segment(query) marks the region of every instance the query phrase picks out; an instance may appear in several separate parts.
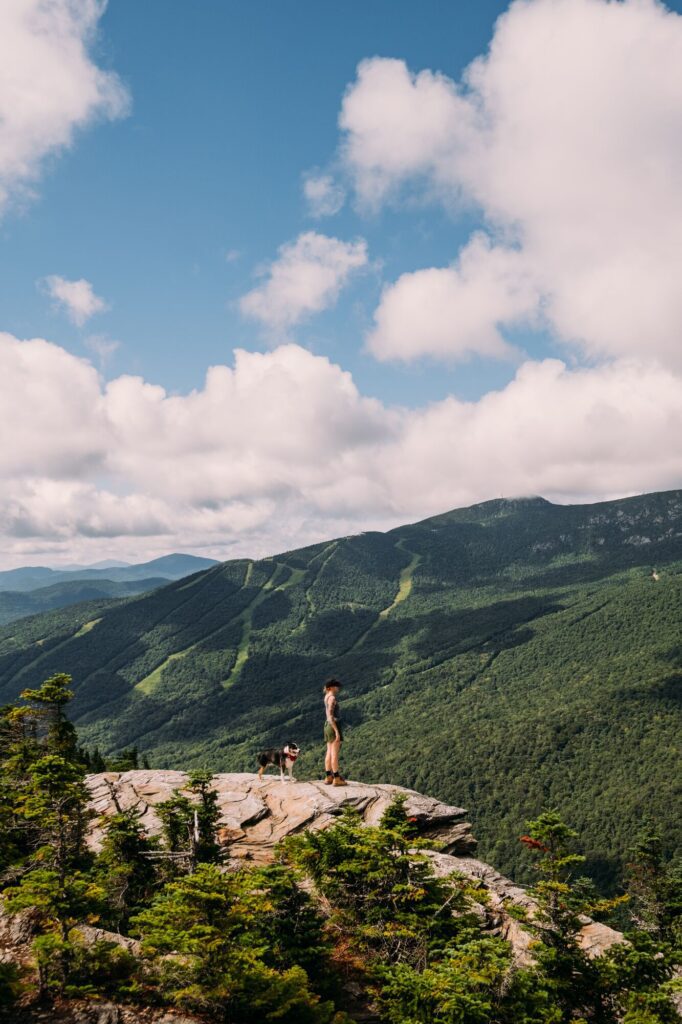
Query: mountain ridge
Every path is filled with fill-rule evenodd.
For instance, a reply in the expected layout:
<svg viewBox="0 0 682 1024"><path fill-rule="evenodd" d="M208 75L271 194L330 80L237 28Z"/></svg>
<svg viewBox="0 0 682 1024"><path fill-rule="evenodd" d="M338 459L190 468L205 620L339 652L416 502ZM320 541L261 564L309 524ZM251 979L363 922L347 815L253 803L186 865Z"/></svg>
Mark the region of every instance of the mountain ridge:
<svg viewBox="0 0 682 1024"><path fill-rule="evenodd" d="M682 613L682 491L671 491L588 505L554 505L542 499L499 499L397 528L335 539L260 560L230 560L143 596L107 605L101 602L26 619L0 630L0 699L10 699L57 670L74 676L73 717L85 742L108 753L136 743L156 766L244 770L258 748L295 740L303 745L302 771L310 776L320 758L320 683L331 672L344 679L345 761L357 777L383 777L477 809L476 830L486 854L507 873L517 871L515 831L521 818L553 804L585 835L593 873L607 878L618 872L634 822L648 814L661 825L672 847L680 831L672 813L681 672L679 624Z"/></svg>
<svg viewBox="0 0 682 1024"><path fill-rule="evenodd" d="M0 572L0 624L6 624L27 616L79 603L107 598L114 599L137 595L218 564L215 560L174 553L143 563L134 564L124 563L75 567L60 570L39 566L28 566Z"/></svg>
<svg viewBox="0 0 682 1024"><path fill-rule="evenodd" d="M71 581L54 583L28 591L0 591L0 624L4 625L21 618L87 602L98 601L102 599L113 600L137 595L165 585L169 579L165 577L152 577L138 580L122 581L80 579Z"/></svg>
<svg viewBox="0 0 682 1024"><path fill-rule="evenodd" d="M126 582L156 576L172 580L218 564L217 560L179 553L172 553L142 563L111 565L106 567L86 566L68 569L55 569L44 566L23 566L12 569L0 571L0 592L9 590L24 592L51 584L73 582L84 580L106 580L112 582Z"/></svg>

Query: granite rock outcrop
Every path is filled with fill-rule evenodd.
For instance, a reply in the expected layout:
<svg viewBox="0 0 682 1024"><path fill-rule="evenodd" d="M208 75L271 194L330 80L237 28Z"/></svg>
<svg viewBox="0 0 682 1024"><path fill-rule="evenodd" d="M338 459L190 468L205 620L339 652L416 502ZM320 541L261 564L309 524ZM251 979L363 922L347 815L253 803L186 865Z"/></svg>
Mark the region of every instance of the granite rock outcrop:
<svg viewBox="0 0 682 1024"><path fill-rule="evenodd" d="M476 843L464 809L398 786L352 782L345 787L328 786L321 782L283 782L275 775L262 778L250 773L214 774L212 784L217 794L220 813L219 832L226 862L244 860L263 864L272 859L275 845L285 837L307 829L322 829L330 826L346 806L356 807L367 825L377 824L396 794L406 796L405 811L414 821L422 837L438 842L440 849L429 853L435 873L442 876L457 872L480 884L486 893L485 911L490 929L511 942L518 965L529 963L531 936L508 910L510 905L523 907L531 917L535 906L527 891L475 857ZM100 815L92 823L88 841L95 850L101 846L105 816L134 806L147 833L159 833L160 823L154 807L185 786L190 776L180 771L137 770L120 773L108 772L88 776L92 808ZM586 920L580 939L588 954L594 957L624 937L606 925Z"/></svg>
<svg viewBox="0 0 682 1024"><path fill-rule="evenodd" d="M272 859L274 846L282 839L305 829L322 829L331 825L346 806L358 809L367 825L377 824L384 811L398 793L406 796L406 812L415 820L422 835L439 843L444 852L471 855L477 846L464 809L445 804L433 798L394 785L351 782L345 787L328 786L321 782L282 782L278 776L266 776L262 779L251 773L214 774L212 784L217 796L220 813L219 836L228 857L264 863ZM92 822L88 841L94 850L101 846L103 817L133 807L139 812L141 824L149 834L159 833L160 823L155 807L187 784L188 773L166 770L135 770L121 773L106 772L88 776L87 781L91 796L91 806L100 817Z"/></svg>

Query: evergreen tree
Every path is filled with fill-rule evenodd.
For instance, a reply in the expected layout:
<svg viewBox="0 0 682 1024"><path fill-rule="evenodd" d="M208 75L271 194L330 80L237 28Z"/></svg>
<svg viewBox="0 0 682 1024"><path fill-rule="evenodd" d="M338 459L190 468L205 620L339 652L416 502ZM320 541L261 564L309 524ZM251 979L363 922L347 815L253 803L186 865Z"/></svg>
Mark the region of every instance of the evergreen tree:
<svg viewBox="0 0 682 1024"><path fill-rule="evenodd" d="M674 963L669 951L641 931L628 933L625 942L612 946L601 956L590 958L580 945L580 931L589 918L605 914L627 901L627 895L606 900L597 895L591 882L583 878L572 878L574 869L584 862L584 858L573 850L577 834L565 824L556 811L548 811L527 824L528 834L520 839L535 856L535 868L541 878L529 892L537 900L537 911L527 919L527 925L537 938L533 951L539 974L559 1012L556 1021L567 1022L582 1018L599 1024L668 1024L677 1018L668 991Z"/></svg>
<svg viewBox="0 0 682 1024"><path fill-rule="evenodd" d="M38 730L44 737L44 749L51 753L57 754L68 760L80 761L76 730L74 726L66 717L65 708L73 697L73 691L68 688L72 677L64 673L59 673L44 681L39 689L26 689L21 692L21 696L27 703L37 722Z"/></svg>
<svg viewBox="0 0 682 1024"><path fill-rule="evenodd" d="M149 856L159 845L147 837L140 824L138 812L132 807L110 817L104 823L105 833L101 851L97 859L95 871L99 883L106 894L102 922L106 926L125 934L131 916L149 903L155 892L157 877L154 861Z"/></svg>
<svg viewBox="0 0 682 1024"><path fill-rule="evenodd" d="M173 856L168 869L171 875L183 868L193 871L198 863L211 863L219 860L220 848L215 836L220 813L217 804L217 795L210 785L212 774L197 770L191 774L185 789L193 795L193 799L178 790L167 800L159 804L156 809L162 825L162 833L166 849Z"/></svg>
<svg viewBox="0 0 682 1024"><path fill-rule="evenodd" d="M330 960L331 944L323 929L324 921L307 892L301 887L300 880L292 870L281 863L240 872L235 879L235 885L245 899L249 899L249 893L256 892L266 897L266 912L255 916L251 927L252 941L262 947L264 961L271 966L281 968L302 967L315 982L317 989L330 989Z"/></svg>
<svg viewBox="0 0 682 1024"><path fill-rule="evenodd" d="M117 772L123 772L139 769L139 757L136 745L131 747L123 750L118 754L108 759L106 770Z"/></svg>
<svg viewBox="0 0 682 1024"><path fill-rule="evenodd" d="M212 773L202 770L197 770L190 773L189 781L186 788L198 798L198 804L195 808L197 816L194 840L195 844L194 851L197 862L216 862L220 855L220 847L216 838L216 834L220 813L218 806L217 792L211 788Z"/></svg>
<svg viewBox="0 0 682 1024"><path fill-rule="evenodd" d="M3 709L1 733L3 744L0 772L3 814L10 819L10 842L21 855L14 884L3 891L3 903L10 913L33 907L42 931L35 944L41 996L56 986L62 990L67 980L70 953L69 930L79 920L86 918L101 902L102 892L86 872L91 860L85 846L85 835L90 814L87 809L88 794L75 731L66 718L65 708L72 696L67 675L59 674L45 681L38 690L24 690L20 696L27 703Z"/></svg>
<svg viewBox="0 0 682 1024"><path fill-rule="evenodd" d="M103 772L107 770L105 761L100 752L98 747L96 746L90 755L89 760L89 771L94 774Z"/></svg>
<svg viewBox="0 0 682 1024"><path fill-rule="evenodd" d="M682 948L682 865L678 862L666 863L663 853L663 843L659 833L648 831L640 837L632 851L631 860L627 869L628 887L633 918L638 927L656 937Z"/></svg>
<svg viewBox="0 0 682 1024"><path fill-rule="evenodd" d="M539 969L548 981L555 1001L561 1012L561 1020L567 1021L578 1015L588 1015L596 1021L609 1020L600 989L598 972L594 963L582 949L578 941L585 914L595 908L589 899L584 881L572 883L572 874L576 867L584 863L584 857L572 850L578 834L566 825L556 811L546 811L537 819L527 823L528 834L520 839L535 856L535 869L540 878L529 892L537 901L538 908L528 924L538 940L533 950Z"/></svg>
<svg viewBox="0 0 682 1024"><path fill-rule="evenodd" d="M88 821L93 814L87 810L88 792L84 780L84 773L81 765L56 754L46 754L28 768L28 784L18 798L17 808L30 831L34 860L54 868L63 880L69 867L81 863L86 854L85 837Z"/></svg>
<svg viewBox="0 0 682 1024"><path fill-rule="evenodd" d="M299 966L269 966L264 957L274 955L264 942L265 923L270 917L272 905L268 893L254 886L249 876L222 873L214 864L200 864L192 875L182 876L168 883L149 909L140 913L133 922L142 938L147 984L158 990L166 1000L187 1008L211 1013L216 1020L249 1024L273 1021L310 1024L326 1024L332 1017L333 1007L320 1001L310 989L305 971Z"/></svg>
<svg viewBox="0 0 682 1024"><path fill-rule="evenodd" d="M335 909L340 926L354 934L354 939L367 951L372 951L384 962L408 962L422 966L428 961L431 951L456 936L478 927L475 916L467 912L470 904L464 887L435 877L427 859L419 850L431 845L416 838L413 823L404 815L404 798L399 798L386 811L378 827L366 827L355 809L347 808L332 828L293 837L284 844L285 856L311 876L319 890Z"/></svg>

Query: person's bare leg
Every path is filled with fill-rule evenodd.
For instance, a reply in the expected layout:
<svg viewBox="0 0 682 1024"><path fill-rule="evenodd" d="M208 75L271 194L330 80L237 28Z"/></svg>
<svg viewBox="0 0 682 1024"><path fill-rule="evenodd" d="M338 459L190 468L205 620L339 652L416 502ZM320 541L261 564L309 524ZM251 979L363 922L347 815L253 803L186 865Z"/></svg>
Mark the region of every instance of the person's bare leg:
<svg viewBox="0 0 682 1024"><path fill-rule="evenodd" d="M339 771L339 758L342 740L336 740L332 745L333 786L346 786L347 784L346 780L342 777Z"/></svg>
<svg viewBox="0 0 682 1024"><path fill-rule="evenodd" d="M328 742L326 747L325 762L325 784L330 785L333 781L333 772L331 767L332 763L332 744Z"/></svg>

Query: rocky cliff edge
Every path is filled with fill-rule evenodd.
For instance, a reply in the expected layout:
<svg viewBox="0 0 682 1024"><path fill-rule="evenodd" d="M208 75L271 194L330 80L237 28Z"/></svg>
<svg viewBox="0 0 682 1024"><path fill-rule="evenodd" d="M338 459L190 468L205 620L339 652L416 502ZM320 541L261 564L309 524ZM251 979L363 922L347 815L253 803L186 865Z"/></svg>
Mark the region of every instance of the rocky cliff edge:
<svg viewBox="0 0 682 1024"><path fill-rule="evenodd" d="M508 912L509 904L523 906L532 914L534 903L525 890L473 856L477 845L464 809L398 786L352 782L344 787L328 786L321 782L282 782L278 776L265 776L262 780L254 773L215 774L211 783L217 794L220 813L219 837L225 851L225 861L244 859L257 864L271 861L275 845L283 838L306 829L322 829L331 825L346 806L356 807L367 825L377 824L396 794L406 796L405 811L415 822L421 836L439 843L440 851L428 854L438 876L458 872L474 880L488 894L480 913L485 913L492 933L500 934L512 944L518 964L528 963L531 936ZM122 773L108 772L88 776L92 807L101 816L93 821L88 841L95 850L101 846L105 816L133 807L139 812L141 824L149 834L158 833L161 826L154 807L187 784L188 773L166 770L136 770ZM582 933L582 945L590 955L598 955L611 945L622 940L622 934L604 925L586 920Z"/></svg>

